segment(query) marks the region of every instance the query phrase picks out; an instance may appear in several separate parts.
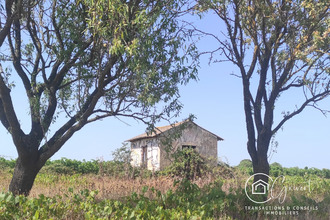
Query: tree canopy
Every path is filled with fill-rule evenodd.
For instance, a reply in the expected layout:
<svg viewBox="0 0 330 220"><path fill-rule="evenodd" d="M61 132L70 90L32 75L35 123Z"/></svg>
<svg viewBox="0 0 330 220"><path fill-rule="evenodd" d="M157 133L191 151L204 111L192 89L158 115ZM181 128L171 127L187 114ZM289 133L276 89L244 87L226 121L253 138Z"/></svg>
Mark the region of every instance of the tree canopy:
<svg viewBox="0 0 330 220"><path fill-rule="evenodd" d="M196 8L199 12L210 11L219 18L219 23L225 28L221 35L216 35L212 33L206 33L201 30L195 30L206 35L213 37L218 43L213 51L209 52L213 57L220 55L219 61L229 61L237 67L239 74L235 74L241 79L243 88L245 116L248 140L247 147L252 160L255 173L269 173L269 165L267 159L267 155L271 138L288 120L302 112L308 105L318 108L317 102L329 96L330 92L329 47L330 22L328 1L302 0L289 1L285 0L203 0L198 2ZM279 99L293 90L297 96L301 96L304 101L296 104L295 108L282 113L282 117L276 117L280 120L275 120L274 110Z"/></svg>
<svg viewBox="0 0 330 220"><path fill-rule="evenodd" d="M186 2L177 0L165 1L152 0L148 1L92 0L35 1L7 0L1 1L0 16L0 46L0 121L12 136L19 156L19 161L14 173L11 190L15 192L18 187L14 187L15 175L22 175L17 171L26 167L33 167L37 172L49 158L61 148L72 135L87 124L106 117L116 116L131 117L152 124L161 118L167 118L180 112L181 106L179 100L178 85L186 83L196 76L195 47L186 40L190 37L178 19L181 15L180 11ZM31 129L27 134L22 130L19 119L16 115L11 94L13 87L13 81L19 79L22 83L28 102L31 121ZM53 123L57 123L58 128L52 135L48 132ZM62 124L57 119L59 115L66 115L66 121Z"/></svg>

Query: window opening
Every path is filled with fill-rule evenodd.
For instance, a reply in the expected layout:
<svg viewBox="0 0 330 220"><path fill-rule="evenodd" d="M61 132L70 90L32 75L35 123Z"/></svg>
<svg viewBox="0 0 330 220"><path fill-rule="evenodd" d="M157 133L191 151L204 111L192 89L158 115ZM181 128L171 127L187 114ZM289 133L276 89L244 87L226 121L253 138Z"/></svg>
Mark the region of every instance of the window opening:
<svg viewBox="0 0 330 220"><path fill-rule="evenodd" d="M196 149L196 146L190 145L182 145L182 150L185 149Z"/></svg>

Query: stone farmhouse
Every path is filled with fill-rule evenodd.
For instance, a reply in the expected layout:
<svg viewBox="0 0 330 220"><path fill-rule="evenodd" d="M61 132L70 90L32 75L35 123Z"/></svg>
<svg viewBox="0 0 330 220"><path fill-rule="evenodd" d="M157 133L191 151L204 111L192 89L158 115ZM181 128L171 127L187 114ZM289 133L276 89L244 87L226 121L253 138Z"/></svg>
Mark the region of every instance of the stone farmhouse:
<svg viewBox="0 0 330 220"><path fill-rule="evenodd" d="M143 166L154 171L163 169L171 164L170 156L174 151L186 148L193 148L205 158L211 159L212 163L217 163L217 158L218 152L217 145L218 141L222 141L223 139L215 134L201 127L195 123L189 120L188 120L174 124L156 128L154 132L150 133L145 133L132 138L126 141L131 142L131 162L132 166L139 167ZM169 144L171 151L165 150Z"/></svg>

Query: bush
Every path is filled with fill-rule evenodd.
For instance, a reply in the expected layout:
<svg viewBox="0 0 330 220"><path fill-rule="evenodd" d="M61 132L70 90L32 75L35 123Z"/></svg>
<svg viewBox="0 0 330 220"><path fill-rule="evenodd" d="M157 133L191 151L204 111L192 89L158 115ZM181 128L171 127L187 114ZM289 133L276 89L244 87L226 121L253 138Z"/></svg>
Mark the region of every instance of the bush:
<svg viewBox="0 0 330 220"><path fill-rule="evenodd" d="M172 164L168 167L166 171L171 174L178 177L182 177L188 180L193 180L197 178L198 177L200 177L208 170L207 167L205 159L197 152L195 150L188 148L187 148L180 151L175 152L173 156L174 160Z"/></svg>
<svg viewBox="0 0 330 220"><path fill-rule="evenodd" d="M68 158L61 158L60 160L48 161L45 165L42 170L42 172L48 172L62 174L76 174L74 173L81 174L98 174L99 170L99 168L98 161L95 160L91 161L87 161L83 160L83 161L67 159Z"/></svg>
<svg viewBox="0 0 330 220"><path fill-rule="evenodd" d="M276 162L275 162L271 164L270 167L270 175L276 177L281 176L279 175L283 175L283 169L282 165Z"/></svg>
<svg viewBox="0 0 330 220"><path fill-rule="evenodd" d="M0 157L0 169L4 170L5 169L14 169L16 162L16 160L12 159L10 159L8 160L3 157Z"/></svg>
<svg viewBox="0 0 330 220"><path fill-rule="evenodd" d="M245 159L241 161L237 167L238 169L239 170L244 173L250 175L254 174L253 173L253 170L252 161L248 159Z"/></svg>
<svg viewBox="0 0 330 220"><path fill-rule="evenodd" d="M252 168L252 161L248 159L244 159L239 163L238 167L251 168Z"/></svg>
<svg viewBox="0 0 330 220"><path fill-rule="evenodd" d="M330 177L330 170L328 169L322 169L322 177L327 178L329 179Z"/></svg>

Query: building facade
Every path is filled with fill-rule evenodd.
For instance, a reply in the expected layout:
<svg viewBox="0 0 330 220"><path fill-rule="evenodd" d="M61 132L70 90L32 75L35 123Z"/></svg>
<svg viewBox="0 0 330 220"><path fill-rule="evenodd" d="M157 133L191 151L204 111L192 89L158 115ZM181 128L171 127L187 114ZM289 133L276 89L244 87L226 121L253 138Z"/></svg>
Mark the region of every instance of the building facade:
<svg viewBox="0 0 330 220"><path fill-rule="evenodd" d="M218 150L217 143L223 139L216 135L201 127L195 123L189 120L190 121L185 121L172 125L156 128L154 132L149 134L145 133L127 140L131 143L131 162L132 166L139 167L143 166L150 170L160 170L170 165L171 161L171 156L175 151L184 149L185 148L194 148L200 155L216 164L217 160Z"/></svg>

